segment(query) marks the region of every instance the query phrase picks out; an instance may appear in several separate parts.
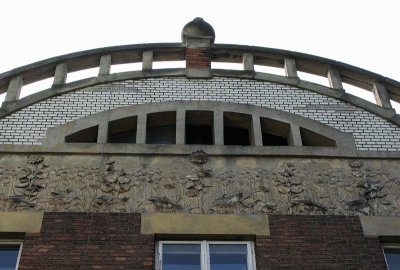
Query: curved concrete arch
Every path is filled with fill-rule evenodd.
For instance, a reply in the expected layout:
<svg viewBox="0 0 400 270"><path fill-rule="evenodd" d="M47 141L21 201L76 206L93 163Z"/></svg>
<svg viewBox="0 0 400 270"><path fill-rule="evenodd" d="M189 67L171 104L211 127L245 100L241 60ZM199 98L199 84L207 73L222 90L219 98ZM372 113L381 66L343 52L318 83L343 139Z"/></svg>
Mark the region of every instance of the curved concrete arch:
<svg viewBox="0 0 400 270"><path fill-rule="evenodd" d="M355 144L352 134L343 132L314 120L276 109L261 107L253 105L228 103L222 102L198 101L171 101L173 102L152 103L122 107L101 112L55 127L49 128L47 134L45 142L46 147L55 148L66 145L65 138L70 135L92 127L98 128L97 137L97 143L107 143L107 135L110 122L134 116L137 116L137 138L142 138L135 141L139 144L144 144L146 135L146 118L148 114L171 111L177 112L177 131L177 144L184 144L184 139L178 139L179 136L184 137L185 131L185 111L210 111L214 112L214 128L215 144L223 145L223 122L222 115L226 112L232 112L246 114L252 116L252 132L254 141L253 146L263 146L261 135L261 128L260 119L263 118L277 121L290 126L290 145L301 151L302 145L302 135L300 135L301 130L307 130L334 141L336 145L335 148L344 152L355 151Z"/></svg>

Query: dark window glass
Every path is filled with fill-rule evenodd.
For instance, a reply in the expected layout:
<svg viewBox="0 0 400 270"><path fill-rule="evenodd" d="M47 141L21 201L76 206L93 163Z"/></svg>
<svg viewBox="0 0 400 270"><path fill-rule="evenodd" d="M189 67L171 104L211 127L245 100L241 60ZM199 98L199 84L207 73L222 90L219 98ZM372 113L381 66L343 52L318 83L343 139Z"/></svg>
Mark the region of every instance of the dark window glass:
<svg viewBox="0 0 400 270"><path fill-rule="evenodd" d="M0 270L15 270L18 258L20 246L18 245L0 245Z"/></svg>
<svg viewBox="0 0 400 270"><path fill-rule="evenodd" d="M164 244L162 252L162 270L201 270L201 244Z"/></svg>
<svg viewBox="0 0 400 270"><path fill-rule="evenodd" d="M209 246L210 260L210 270L248 270L247 263L247 245L240 245L234 244L236 245L218 244L212 244Z"/></svg>
<svg viewBox="0 0 400 270"><path fill-rule="evenodd" d="M385 248L384 251L386 262L389 270L399 270L400 268L400 249L394 248Z"/></svg>

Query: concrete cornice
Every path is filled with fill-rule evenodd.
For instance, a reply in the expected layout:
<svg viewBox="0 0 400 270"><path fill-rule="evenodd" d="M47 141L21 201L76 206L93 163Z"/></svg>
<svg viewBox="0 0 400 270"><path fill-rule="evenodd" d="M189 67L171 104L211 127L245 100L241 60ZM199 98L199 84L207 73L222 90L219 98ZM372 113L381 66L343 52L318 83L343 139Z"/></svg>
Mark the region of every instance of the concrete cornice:
<svg viewBox="0 0 400 270"><path fill-rule="evenodd" d="M93 144L69 143L56 148L39 145L22 145L0 144L0 154L19 154L23 155L48 154L59 154L72 155L76 154L93 155L133 155L144 156L148 155L183 156L189 155L196 151L202 150L211 156L238 156L261 157L290 157L294 158L309 157L344 158L381 159L400 159L400 152L374 151L345 151L329 147L307 147L285 146L218 146L212 145L208 146L204 145L159 145L137 144Z"/></svg>

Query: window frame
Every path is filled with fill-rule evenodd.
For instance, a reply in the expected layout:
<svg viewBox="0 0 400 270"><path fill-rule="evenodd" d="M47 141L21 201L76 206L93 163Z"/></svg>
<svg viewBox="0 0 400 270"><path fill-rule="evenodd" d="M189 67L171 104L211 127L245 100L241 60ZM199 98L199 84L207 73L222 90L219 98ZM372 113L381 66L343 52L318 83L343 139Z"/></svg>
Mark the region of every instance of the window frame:
<svg viewBox="0 0 400 270"><path fill-rule="evenodd" d="M16 263L15 270L18 270L19 266L19 264L22 252L23 243L18 241L4 241L0 240L0 246L14 246L18 245L19 247L17 259Z"/></svg>
<svg viewBox="0 0 400 270"><path fill-rule="evenodd" d="M219 245L217 244L226 245L246 245L247 249L247 270L256 270L255 251L254 246L254 242L250 241L210 241L206 240L190 241L173 241L167 240L169 241L157 241L156 246L156 265L155 270L162 270L162 255L163 250L162 248L164 244L198 244L201 246L200 257L200 270L210 270L210 259L209 246L212 245Z"/></svg>
<svg viewBox="0 0 400 270"><path fill-rule="evenodd" d="M394 244L384 244L381 246L385 261L385 262L387 269L392 270L389 267L387 260L386 255L385 249L394 249L399 251L399 255L400 253L400 244L396 244L398 243Z"/></svg>

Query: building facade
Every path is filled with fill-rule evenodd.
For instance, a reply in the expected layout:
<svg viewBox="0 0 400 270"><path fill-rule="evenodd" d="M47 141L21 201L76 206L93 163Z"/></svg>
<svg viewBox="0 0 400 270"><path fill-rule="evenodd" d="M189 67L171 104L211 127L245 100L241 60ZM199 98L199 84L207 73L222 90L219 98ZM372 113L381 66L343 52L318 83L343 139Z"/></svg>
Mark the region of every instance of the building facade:
<svg viewBox="0 0 400 270"><path fill-rule="evenodd" d="M197 17L182 29L182 43L140 44L97 49L52 58L0 74L0 93L7 92L0 113L0 265L2 269L50 269L157 269L161 270L224 269L400 269L400 227L400 117L392 107L390 100L400 102L400 83L380 75L329 59L294 52L251 46L216 44L213 27ZM24 85L54 77L52 87L20 99ZM343 82L374 92L376 105L345 92ZM99 75L67 83L69 73L97 67ZM325 77L330 87L299 79L299 71ZM161 61L180 61L185 67L155 69L152 64ZM242 63L242 70L211 68L213 62ZM129 63L143 63L139 70L112 72L114 66ZM262 66L280 68L282 76L258 71Z"/></svg>

